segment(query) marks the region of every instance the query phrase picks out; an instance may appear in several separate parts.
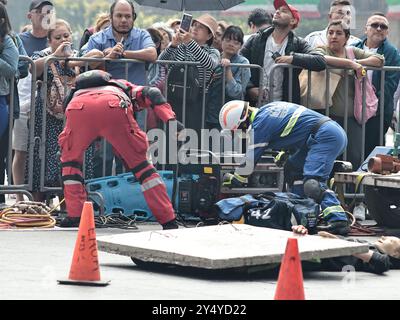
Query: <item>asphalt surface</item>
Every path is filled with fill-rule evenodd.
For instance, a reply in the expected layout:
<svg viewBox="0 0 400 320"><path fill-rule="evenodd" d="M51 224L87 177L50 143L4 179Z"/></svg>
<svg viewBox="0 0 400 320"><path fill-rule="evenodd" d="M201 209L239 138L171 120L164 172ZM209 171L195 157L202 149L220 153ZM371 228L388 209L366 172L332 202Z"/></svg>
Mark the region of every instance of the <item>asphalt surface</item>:
<svg viewBox="0 0 400 320"><path fill-rule="evenodd" d="M102 280L111 280L110 286L104 287L66 286L57 284L57 280L68 277L77 234L76 231L0 231L0 300L27 299L40 299L117 300L152 300L158 307L157 300L201 300L205 299L216 300L273 300L277 282L277 274L266 271L252 273L240 272L213 272L201 270L162 267L148 270L137 267L128 257L99 252L100 267ZM400 292L397 287L400 282L400 270L392 270L381 276L358 272L304 272L304 284L306 299L336 300L343 299L369 299L373 300L388 299L400 299ZM120 229L97 229L97 236L127 232ZM140 225L138 230L143 231L161 228L157 225Z"/></svg>

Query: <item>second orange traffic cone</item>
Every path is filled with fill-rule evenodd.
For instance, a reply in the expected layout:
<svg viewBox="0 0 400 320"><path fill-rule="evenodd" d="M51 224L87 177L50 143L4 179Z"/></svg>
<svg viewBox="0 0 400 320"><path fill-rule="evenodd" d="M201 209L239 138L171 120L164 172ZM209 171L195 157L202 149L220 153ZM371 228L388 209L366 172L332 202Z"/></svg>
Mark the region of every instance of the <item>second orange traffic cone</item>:
<svg viewBox="0 0 400 320"><path fill-rule="evenodd" d="M96 237L93 206L91 202L85 202L84 205L81 217L78 234L76 242L71 266L68 280L58 280L59 284L87 285L94 286L105 286L109 284L109 281L100 281L100 272L98 258L97 242Z"/></svg>
<svg viewBox="0 0 400 320"><path fill-rule="evenodd" d="M277 300L305 300L305 297L303 283L303 278L301 262L298 247L298 243L296 238L289 238L287 242L285 253L283 258L280 269L277 286L274 299Z"/></svg>

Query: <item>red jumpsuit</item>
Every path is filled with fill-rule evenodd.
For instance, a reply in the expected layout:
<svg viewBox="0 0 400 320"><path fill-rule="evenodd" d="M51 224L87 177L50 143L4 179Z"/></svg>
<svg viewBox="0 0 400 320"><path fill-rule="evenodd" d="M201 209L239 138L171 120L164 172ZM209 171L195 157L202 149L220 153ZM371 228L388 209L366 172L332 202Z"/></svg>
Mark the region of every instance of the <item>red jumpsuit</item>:
<svg viewBox="0 0 400 320"><path fill-rule="evenodd" d="M143 93L146 87L138 86L122 81L132 87L133 103L121 89L114 86L107 86L84 89L77 91L66 109L66 125L59 137L59 143L61 151L62 173L62 178L64 186L64 193L68 217L80 217L84 203L87 199L82 172L82 166L85 149L98 137L103 137L112 144L114 151L123 161L127 169L132 172L141 184L144 196L151 211L160 224L164 224L176 218L163 181L153 166L147 159L148 140L146 135L139 127L133 116L133 111L138 111L152 107L158 118L165 122L176 118L168 102L156 104L150 98Z"/></svg>

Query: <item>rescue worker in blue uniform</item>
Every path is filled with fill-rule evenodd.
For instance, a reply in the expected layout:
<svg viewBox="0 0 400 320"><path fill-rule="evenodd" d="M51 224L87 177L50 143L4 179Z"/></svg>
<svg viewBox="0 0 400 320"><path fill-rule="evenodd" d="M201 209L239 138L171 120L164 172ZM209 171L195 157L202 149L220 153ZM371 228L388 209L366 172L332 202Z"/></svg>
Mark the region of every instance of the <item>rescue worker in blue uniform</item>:
<svg viewBox="0 0 400 320"><path fill-rule="evenodd" d="M285 166L285 173L292 177L290 185L291 192L314 199L321 207L321 222L316 230L345 235L349 232L349 224L346 214L334 192L328 188L327 181L332 170L336 158L345 150L347 143L346 133L338 124L329 118L303 106L287 102L272 102L258 109L250 107L248 102L235 100L225 103L220 112L219 119L222 129L231 130L248 130L253 140L246 154L246 162L237 168L234 173L225 173L223 185L229 187L243 187L247 182L247 178L251 173L248 168L250 163L252 169L260 159L265 149L282 150L291 150L291 154L288 159Z"/></svg>

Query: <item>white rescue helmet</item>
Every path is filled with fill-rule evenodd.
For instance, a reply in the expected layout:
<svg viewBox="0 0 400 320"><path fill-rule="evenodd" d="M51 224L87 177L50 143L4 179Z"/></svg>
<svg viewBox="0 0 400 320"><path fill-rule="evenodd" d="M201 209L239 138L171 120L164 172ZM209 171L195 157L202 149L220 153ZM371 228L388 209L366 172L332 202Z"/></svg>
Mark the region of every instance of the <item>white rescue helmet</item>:
<svg viewBox="0 0 400 320"><path fill-rule="evenodd" d="M247 118L249 110L249 103L245 101L235 100L228 102L224 104L220 111L219 117L219 121L222 129L227 130L237 130L242 122L244 122Z"/></svg>

